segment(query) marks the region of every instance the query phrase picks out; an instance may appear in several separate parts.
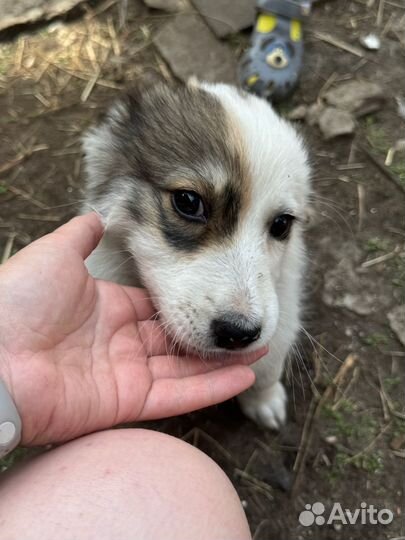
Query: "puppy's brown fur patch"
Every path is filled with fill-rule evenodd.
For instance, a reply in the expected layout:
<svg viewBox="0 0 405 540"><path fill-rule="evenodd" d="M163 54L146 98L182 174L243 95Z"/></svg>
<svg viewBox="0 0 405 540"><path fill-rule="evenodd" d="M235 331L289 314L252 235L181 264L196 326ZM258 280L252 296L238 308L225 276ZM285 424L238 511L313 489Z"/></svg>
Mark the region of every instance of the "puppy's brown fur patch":
<svg viewBox="0 0 405 540"><path fill-rule="evenodd" d="M189 252L211 243L224 242L236 229L244 209L249 206L249 171L237 127L218 99L200 88L191 86L175 86L159 83L149 88L134 89L107 117L106 122L111 133L114 159L106 164L109 170L103 175L107 181L98 183L93 196L105 196L114 181L129 183L131 195L126 202L127 210L138 223L149 224L160 230L165 240L179 250ZM196 191L202 198L208 213L208 219L206 224L187 221L176 213L171 203L171 195L176 189Z"/></svg>

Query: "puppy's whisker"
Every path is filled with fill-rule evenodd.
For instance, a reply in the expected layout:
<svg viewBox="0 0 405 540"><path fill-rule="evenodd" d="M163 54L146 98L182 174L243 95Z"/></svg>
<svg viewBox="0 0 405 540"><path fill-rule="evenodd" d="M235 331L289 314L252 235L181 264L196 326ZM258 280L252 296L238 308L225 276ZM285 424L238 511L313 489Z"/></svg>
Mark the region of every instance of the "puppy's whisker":
<svg viewBox="0 0 405 540"><path fill-rule="evenodd" d="M340 208L339 207L328 202L323 200L317 200L318 206L323 206L332 211L336 215L338 216L341 221L346 227L350 235L354 235L353 229L350 223L341 211L336 208ZM326 218L331 220L339 229L341 226L333 217L327 214L321 214Z"/></svg>
<svg viewBox="0 0 405 540"><path fill-rule="evenodd" d="M118 272L119 269L132 259L132 256L129 256L128 258L123 261L118 265L114 267L113 266L113 271L116 272Z"/></svg>

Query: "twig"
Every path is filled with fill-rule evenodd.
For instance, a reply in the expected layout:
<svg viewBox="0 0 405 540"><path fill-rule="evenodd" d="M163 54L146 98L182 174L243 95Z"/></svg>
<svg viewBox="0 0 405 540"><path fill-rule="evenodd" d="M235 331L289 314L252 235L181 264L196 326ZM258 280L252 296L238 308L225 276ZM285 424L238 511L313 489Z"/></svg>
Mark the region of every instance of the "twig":
<svg viewBox="0 0 405 540"><path fill-rule="evenodd" d="M341 394L341 395L338 400L336 400L332 407L333 412L334 411L338 410L343 400L344 400L348 393L350 389L357 381L359 376L360 370L361 369L357 366L356 366L353 371L353 375L346 387Z"/></svg>
<svg viewBox="0 0 405 540"><path fill-rule="evenodd" d="M349 354L341 365L334 378L319 399L314 393L309 409L304 426L303 432L300 445L293 468L296 474L291 491L291 496L294 497L297 492L303 472L307 456L313 437L313 428L325 403L331 398L333 394L345 377L348 371L352 369L358 359L357 355Z"/></svg>
<svg viewBox="0 0 405 540"><path fill-rule="evenodd" d="M234 472L239 476L244 479L248 481L251 484L263 491L273 500L273 491L270 485L243 470L236 468L235 468Z"/></svg>
<svg viewBox="0 0 405 540"><path fill-rule="evenodd" d="M107 20L107 27L109 35L111 39L112 46L113 52L115 56L120 56L121 53L120 46L115 29L112 17L108 15Z"/></svg>
<svg viewBox="0 0 405 540"><path fill-rule="evenodd" d="M342 171L346 170L361 169L365 168L365 164L361 163L350 163L346 164L337 165L336 168L336 169Z"/></svg>
<svg viewBox="0 0 405 540"><path fill-rule="evenodd" d="M53 222L57 222L61 221L62 217L61 216L49 215L38 215L32 214L34 215L24 213L20 213L15 216L19 219L26 220L38 221Z"/></svg>
<svg viewBox="0 0 405 540"><path fill-rule="evenodd" d="M376 20L376 26L379 27L381 26L383 19L384 10L384 6L385 0L379 0L379 4L378 9Z"/></svg>
<svg viewBox="0 0 405 540"><path fill-rule="evenodd" d="M248 472L248 470L256 458L258 453L258 450L256 449L255 448L248 460L244 468L244 472Z"/></svg>
<svg viewBox="0 0 405 540"><path fill-rule="evenodd" d="M35 152L49 149L48 145L43 144L37 145L24 152L23 152L18 155L13 159L11 161L7 162L0 166L0 174L2 174L9 171L18 165L23 161L31 156Z"/></svg>
<svg viewBox="0 0 405 540"><path fill-rule="evenodd" d="M396 152L399 151L405 151L405 139L400 139L390 148L389 149L386 156L385 163L386 166L391 166Z"/></svg>
<svg viewBox="0 0 405 540"><path fill-rule="evenodd" d="M335 37L330 34L325 33L316 31L312 31L313 35L318 39L345 51L362 58L366 55L364 53L361 49Z"/></svg>
<svg viewBox="0 0 405 540"><path fill-rule="evenodd" d="M361 231L364 220L365 212L365 201L364 203L365 195L365 191L364 186L358 183L357 185L358 201L358 220L357 231Z"/></svg>
<svg viewBox="0 0 405 540"><path fill-rule="evenodd" d="M405 193L405 188L400 182L396 176L381 162L368 150L368 148L361 144L358 145L365 154L366 154L369 159L386 177L388 179L403 193Z"/></svg>
<svg viewBox="0 0 405 540"><path fill-rule="evenodd" d="M350 463L354 461L358 458L372 450L377 442L385 433L391 426L392 422L387 423L384 427L374 439L363 449L352 456L348 459L348 463Z"/></svg>
<svg viewBox="0 0 405 540"><path fill-rule="evenodd" d="M237 467L241 466L240 465L239 461L232 456L223 446L218 443L214 438L204 431L198 428L194 428L181 438L184 440L186 440L195 435L200 436L215 447L226 459L232 463Z"/></svg>
<svg viewBox="0 0 405 540"><path fill-rule="evenodd" d="M337 72L333 72L328 78L323 85L320 90L318 94L318 98L319 100L336 80L338 76L338 74Z"/></svg>
<svg viewBox="0 0 405 540"><path fill-rule="evenodd" d="M349 354L345 359L341 365L333 380L328 386L322 396L320 402L324 403L332 397L332 395L341 384L345 377L348 372L354 367L358 360L358 356L354 354Z"/></svg>
<svg viewBox="0 0 405 540"><path fill-rule="evenodd" d="M10 257L12 250L15 238L17 233L13 232L9 234L2 256L0 264L4 264Z"/></svg>
<svg viewBox="0 0 405 540"><path fill-rule="evenodd" d="M257 540L263 528L267 525L271 523L270 519L266 518L259 523L253 535L253 539L251 540Z"/></svg>
<svg viewBox="0 0 405 540"><path fill-rule="evenodd" d="M30 202L35 206L43 210L49 210L49 207L40 201L39 201L35 199L27 192L21 189L11 185L7 185L7 190L14 194L18 196L20 196L24 199L29 201Z"/></svg>
<svg viewBox="0 0 405 540"><path fill-rule="evenodd" d="M392 258L400 252L400 247L396 246L394 250L386 254L380 256L373 259L364 261L361 265L362 268L367 268L386 261Z"/></svg>
<svg viewBox="0 0 405 540"><path fill-rule="evenodd" d="M100 70L97 70L97 71L93 77L93 78L89 80L84 89L81 95L81 102L84 103L86 102L94 88L96 84L100 74Z"/></svg>
<svg viewBox="0 0 405 540"><path fill-rule="evenodd" d="M388 422L390 418L389 410L386 399L385 399L383 391L380 389L379 394L382 407L383 411L383 417L385 422Z"/></svg>

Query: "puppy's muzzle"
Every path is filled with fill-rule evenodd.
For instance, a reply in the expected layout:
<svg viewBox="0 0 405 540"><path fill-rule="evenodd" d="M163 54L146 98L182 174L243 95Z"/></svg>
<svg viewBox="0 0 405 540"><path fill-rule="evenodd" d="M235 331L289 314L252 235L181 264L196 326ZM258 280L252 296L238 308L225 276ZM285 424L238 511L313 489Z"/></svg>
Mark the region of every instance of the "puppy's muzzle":
<svg viewBox="0 0 405 540"><path fill-rule="evenodd" d="M212 321L211 326L212 332L216 346L222 348L230 350L241 349L246 347L253 342L259 339L261 332L261 326L254 324L242 314L234 313L224 314L220 319L216 319Z"/></svg>

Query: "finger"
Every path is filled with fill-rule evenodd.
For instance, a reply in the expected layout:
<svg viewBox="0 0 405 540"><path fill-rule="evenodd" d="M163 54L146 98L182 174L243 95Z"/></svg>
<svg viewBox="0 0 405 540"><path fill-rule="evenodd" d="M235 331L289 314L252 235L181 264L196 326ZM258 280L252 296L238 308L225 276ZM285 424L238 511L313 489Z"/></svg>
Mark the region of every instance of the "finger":
<svg viewBox="0 0 405 540"><path fill-rule="evenodd" d="M161 355L150 358L148 365L154 380L171 378L185 378L210 372L233 364L225 364L224 361L214 360L208 360L198 356L181 356L173 354L169 355ZM233 363L240 365L238 361Z"/></svg>
<svg viewBox="0 0 405 540"><path fill-rule="evenodd" d="M136 312L138 321L145 321L151 318L156 314L156 310L152 303L150 299L150 295L146 289L127 286L122 286L122 289L125 291L132 303Z"/></svg>
<svg viewBox="0 0 405 540"><path fill-rule="evenodd" d="M252 370L246 366L230 366L212 372L182 379L160 379L154 382L150 391L139 420L148 420L177 415L185 413L216 404L231 398L250 387L254 382L255 376Z"/></svg>
<svg viewBox="0 0 405 540"><path fill-rule="evenodd" d="M54 236L58 236L58 241L59 245L69 247L79 252L80 256L84 259L88 257L92 251L96 248L103 234L104 228L99 216L94 212L80 216L77 216L42 239L50 240Z"/></svg>
<svg viewBox="0 0 405 540"><path fill-rule="evenodd" d="M222 368L233 365L250 365L256 361L269 351L267 347L262 347L261 349L244 355L237 354L219 355L208 357L203 357L195 355L180 356L175 354L154 356L149 359L148 366L153 376L154 380L166 378L183 378L206 373Z"/></svg>

